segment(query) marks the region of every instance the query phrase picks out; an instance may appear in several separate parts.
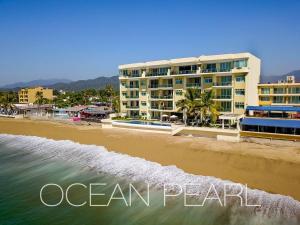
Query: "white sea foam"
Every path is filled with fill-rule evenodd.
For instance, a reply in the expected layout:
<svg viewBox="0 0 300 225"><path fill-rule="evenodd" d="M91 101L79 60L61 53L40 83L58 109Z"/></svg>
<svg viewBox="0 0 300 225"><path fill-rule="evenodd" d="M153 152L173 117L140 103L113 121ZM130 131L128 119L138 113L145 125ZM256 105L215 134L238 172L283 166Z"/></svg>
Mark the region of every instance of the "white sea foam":
<svg viewBox="0 0 300 225"><path fill-rule="evenodd" d="M114 152L108 151L103 146L87 145L78 144L68 140L58 141L39 137L15 135L0 134L0 144L20 149L27 152L44 156L46 158L55 158L76 163L82 166L92 168L97 171L106 173L117 176L124 177L137 181L142 181L150 184L156 187L161 187L165 184L171 183L180 185L189 184L199 184L202 190L208 190L211 184L215 186L217 191L222 195L224 184L235 184L232 182L223 180L213 177L188 174L175 166L163 166L158 163L148 161L144 159ZM258 190L248 190L248 198L253 202L258 202L263 206L259 208L253 208L254 212L268 217L273 216L283 217L291 219L297 223L300 219L300 202L290 197L276 194L272 194Z"/></svg>

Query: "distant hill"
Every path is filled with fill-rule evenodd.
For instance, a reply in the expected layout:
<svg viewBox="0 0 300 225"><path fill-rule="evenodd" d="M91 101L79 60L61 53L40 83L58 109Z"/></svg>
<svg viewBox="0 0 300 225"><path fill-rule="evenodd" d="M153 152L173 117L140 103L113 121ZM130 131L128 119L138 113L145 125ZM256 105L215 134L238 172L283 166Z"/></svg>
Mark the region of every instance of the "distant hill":
<svg viewBox="0 0 300 225"><path fill-rule="evenodd" d="M15 90L21 88L36 86L47 86L52 85L58 83L64 83L64 84L72 82L70 81L72 80L64 79L41 79L37 80L33 80L28 82L19 82L6 85L0 87L0 89L9 90Z"/></svg>
<svg viewBox="0 0 300 225"><path fill-rule="evenodd" d="M300 82L300 70L295 70L293 71L292 71L286 74L282 75L265 76L261 76L261 83L266 83L271 82L269 83L276 82L279 80L285 80L286 76L289 75L294 75L296 80L296 82Z"/></svg>
<svg viewBox="0 0 300 225"><path fill-rule="evenodd" d="M94 79L82 80L80 80L68 83L58 83L46 86L57 90L74 91L78 91L90 88L98 89L102 89L105 88L106 85L112 85L114 89L119 89L119 81L118 76L106 77L102 76Z"/></svg>

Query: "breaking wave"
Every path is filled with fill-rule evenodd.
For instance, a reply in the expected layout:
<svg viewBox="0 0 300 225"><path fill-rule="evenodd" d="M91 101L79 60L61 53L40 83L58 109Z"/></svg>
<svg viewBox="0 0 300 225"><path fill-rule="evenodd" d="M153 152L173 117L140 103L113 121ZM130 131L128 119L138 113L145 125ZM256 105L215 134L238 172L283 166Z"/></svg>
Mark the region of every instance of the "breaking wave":
<svg viewBox="0 0 300 225"><path fill-rule="evenodd" d="M112 175L120 177L124 177L136 181L147 182L155 188L162 188L164 184L176 184L180 185L191 184L198 184L202 190L208 190L212 183L221 197L222 196L224 184L236 184L233 182L219 179L214 177L189 174L180 169L175 166L163 166L158 163L148 161L144 159L110 151L101 146L79 144L68 140L64 140L58 141L39 137L31 136L0 134L0 144L10 147L20 149L31 154L36 154L46 159L57 159L75 163L81 166ZM261 207L251 207L252 213L266 217L288 218L296 224L300 221L300 202L290 197L277 194L271 194L260 190L248 189L248 197L253 203L257 202L261 203ZM200 192L199 196L206 194ZM230 187L234 189L234 185ZM243 189L246 187L242 185Z"/></svg>

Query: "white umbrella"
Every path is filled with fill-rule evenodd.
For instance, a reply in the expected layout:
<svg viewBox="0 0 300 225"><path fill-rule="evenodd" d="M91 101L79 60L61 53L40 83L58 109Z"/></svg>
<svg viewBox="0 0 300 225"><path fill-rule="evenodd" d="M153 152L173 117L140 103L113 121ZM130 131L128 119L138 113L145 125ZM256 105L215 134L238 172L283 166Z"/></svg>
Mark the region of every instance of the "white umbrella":
<svg viewBox="0 0 300 225"><path fill-rule="evenodd" d="M163 114L162 117L170 117L166 114Z"/></svg>
<svg viewBox="0 0 300 225"><path fill-rule="evenodd" d="M175 115L171 115L173 116L170 116L170 118L175 119L179 117Z"/></svg>

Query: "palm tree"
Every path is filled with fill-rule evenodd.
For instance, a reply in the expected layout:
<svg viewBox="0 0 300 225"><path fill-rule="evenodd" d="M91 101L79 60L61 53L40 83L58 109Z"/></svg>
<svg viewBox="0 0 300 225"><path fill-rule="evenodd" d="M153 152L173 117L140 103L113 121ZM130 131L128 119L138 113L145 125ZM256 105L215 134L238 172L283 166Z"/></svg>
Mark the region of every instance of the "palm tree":
<svg viewBox="0 0 300 225"><path fill-rule="evenodd" d="M198 115L199 117L199 109L201 105L201 102L198 97L199 97L199 91L195 89L187 89L187 91L185 94L185 98L180 100L176 102L176 106L179 107L179 111L183 112L184 122L186 126L187 124L187 118L189 117L193 117L196 122Z"/></svg>
<svg viewBox="0 0 300 225"><path fill-rule="evenodd" d="M43 92L39 91L37 91L35 96L36 98L36 99L35 103L39 105L43 104Z"/></svg>
<svg viewBox="0 0 300 225"><path fill-rule="evenodd" d="M213 124L216 120L218 115L218 110L217 106L213 100L213 92L211 91L206 91L199 95L199 91L196 89L187 89L187 91L185 95L185 98L180 100L176 103L176 106L179 107L179 111L183 112L184 116L184 122L186 126L187 122L186 119L189 117L194 119L194 120L198 125L197 121L199 117L201 122L205 124L203 125L208 125L210 119L211 124L212 122Z"/></svg>
<svg viewBox="0 0 300 225"><path fill-rule="evenodd" d="M213 100L213 93L210 89L210 91L204 91L201 95L201 105L200 109L201 115L201 120L205 120L204 121L204 124L207 125L210 118L210 122L214 124L217 119L218 114L219 116L218 108L216 104Z"/></svg>

